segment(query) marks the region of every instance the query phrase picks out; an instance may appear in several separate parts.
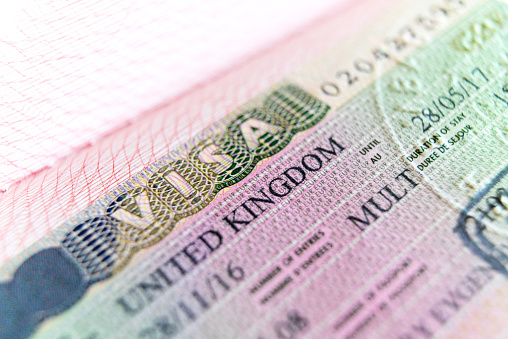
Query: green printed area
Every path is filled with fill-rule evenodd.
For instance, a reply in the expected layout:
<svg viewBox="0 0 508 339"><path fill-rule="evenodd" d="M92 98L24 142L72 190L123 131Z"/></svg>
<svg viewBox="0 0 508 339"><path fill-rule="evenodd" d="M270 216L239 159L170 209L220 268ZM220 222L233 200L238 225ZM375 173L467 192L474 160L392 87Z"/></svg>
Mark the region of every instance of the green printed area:
<svg viewBox="0 0 508 339"><path fill-rule="evenodd" d="M467 200L506 164L508 157L508 121L506 117L508 106L508 10L506 5L496 2L491 2L476 11L469 17L414 54L377 82L375 88L379 108L383 114L386 127L407 159L444 198L458 206L464 206Z"/></svg>

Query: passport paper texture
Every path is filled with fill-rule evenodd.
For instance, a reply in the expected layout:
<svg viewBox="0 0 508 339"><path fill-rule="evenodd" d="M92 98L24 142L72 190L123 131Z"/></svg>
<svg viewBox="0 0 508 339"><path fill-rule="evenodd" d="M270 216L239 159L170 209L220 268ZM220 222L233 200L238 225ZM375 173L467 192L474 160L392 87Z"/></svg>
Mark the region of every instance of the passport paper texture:
<svg viewBox="0 0 508 339"><path fill-rule="evenodd" d="M324 0L295 2L290 0L241 2L225 0L211 2L199 0L173 1L148 0L141 2L120 0L103 2L82 2L19 0L0 3L0 30L2 37L0 48L0 69L4 83L0 92L3 108L0 129L0 192L8 189L29 175L53 166L62 158L79 150L122 127L135 118L180 95L275 43L328 11L345 6L343 1Z"/></svg>
<svg viewBox="0 0 508 339"><path fill-rule="evenodd" d="M339 11L344 11L345 17L331 13L327 20L322 20L310 29L305 29L277 43L277 47L257 52L256 57L244 59L239 64L215 79L204 79L208 74L200 73L202 85L194 87L191 91L159 107L153 107L153 103L138 98L144 108L136 107L134 111L148 108L140 119L127 121L130 116L125 110L92 112L92 116L98 118L88 121L92 125L92 139L100 137L95 132L113 128L103 120L117 115L116 123L126 123L125 127L55 162L51 167L42 169L38 168L39 172L11 185L0 196L0 262L4 262L33 244L49 232L128 178L161 157L189 140L189 138L234 110L308 60L364 26L376 15L380 15L387 10L385 3L380 9L377 1L356 1L354 6L339 6ZM132 94L123 85L129 87L134 82L141 87L141 82L123 78L122 86L114 82L107 90L96 89L87 104L94 105L107 93L112 94L111 87L121 92L114 95L122 105L126 103L125 98L137 97L138 92ZM156 73L158 81L146 73L146 81L159 84L158 88L168 88L167 84L159 81L172 81L171 65L161 66L158 62L170 62L164 57L146 60L152 67L161 69ZM34 122L38 132L53 142L57 129L43 127L47 125ZM90 140L82 130L58 135L68 135L82 148L79 137ZM36 146L49 148L61 157L66 152L61 152L44 138ZM82 111L71 110L69 117L81 128L87 128L73 115L79 116ZM38 159L21 149L13 154L30 161ZM14 153L1 151L7 156L7 162L15 167L28 168L9 157ZM58 119L53 119L53 111L44 115L53 125L58 123ZM65 9L79 12L74 6L85 3L79 2ZM61 62L72 61L77 59L55 58ZM117 79L119 76L108 76L102 72L107 79ZM79 88L85 91L93 87L85 85ZM184 79L180 79L179 84L189 84ZM30 150L42 155L35 147ZM8 136L13 132L5 131L3 135ZM127 47L121 51L140 48ZM102 7L94 7L94 10L101 11ZM111 72L117 70L103 66ZM18 126L8 123L5 127ZM72 125L61 124L61 128ZM67 147L69 142L61 140ZM199 45L200 48L213 48ZM158 98L157 103L165 99ZM153 20L154 26L159 21ZM222 60L222 55L216 57ZM164 36L164 40L171 38Z"/></svg>
<svg viewBox="0 0 508 339"><path fill-rule="evenodd" d="M507 227L508 91L507 79L508 53L506 47L508 6L498 1L453 1L404 3L370 29L376 39L350 51L346 42L330 50L251 100L180 147L156 159L23 252L2 266L2 336L53 338L92 338L241 337L264 338L330 337L504 337L506 329Z"/></svg>

